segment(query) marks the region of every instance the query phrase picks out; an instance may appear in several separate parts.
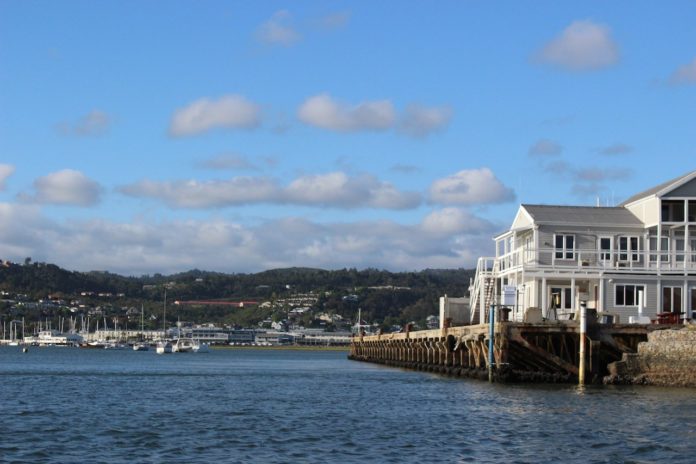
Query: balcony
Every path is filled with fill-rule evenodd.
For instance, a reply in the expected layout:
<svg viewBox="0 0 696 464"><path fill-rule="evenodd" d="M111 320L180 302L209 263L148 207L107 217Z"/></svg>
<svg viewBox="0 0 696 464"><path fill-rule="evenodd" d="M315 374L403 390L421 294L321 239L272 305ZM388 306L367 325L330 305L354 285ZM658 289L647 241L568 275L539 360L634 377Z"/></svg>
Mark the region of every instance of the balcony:
<svg viewBox="0 0 696 464"><path fill-rule="evenodd" d="M535 249L521 248L500 256L495 259L500 274L523 271L547 270L590 272L645 273L679 273L696 272L696 251L689 252L681 251L665 251L661 252L642 250L638 251L576 250L558 250L554 248L545 248Z"/></svg>

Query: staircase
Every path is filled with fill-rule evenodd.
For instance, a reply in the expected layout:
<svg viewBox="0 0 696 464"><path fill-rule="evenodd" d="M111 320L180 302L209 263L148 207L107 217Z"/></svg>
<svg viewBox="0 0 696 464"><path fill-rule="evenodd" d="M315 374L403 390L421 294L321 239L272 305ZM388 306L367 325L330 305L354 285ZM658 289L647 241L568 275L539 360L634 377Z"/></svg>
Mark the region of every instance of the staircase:
<svg viewBox="0 0 696 464"><path fill-rule="evenodd" d="M485 322L485 312L481 314L481 302L483 302L483 307L486 310L496 301L497 293L496 277L499 271L500 265L499 260L492 258L480 257L477 264L476 275L470 283L469 291L470 297L470 324L479 324Z"/></svg>

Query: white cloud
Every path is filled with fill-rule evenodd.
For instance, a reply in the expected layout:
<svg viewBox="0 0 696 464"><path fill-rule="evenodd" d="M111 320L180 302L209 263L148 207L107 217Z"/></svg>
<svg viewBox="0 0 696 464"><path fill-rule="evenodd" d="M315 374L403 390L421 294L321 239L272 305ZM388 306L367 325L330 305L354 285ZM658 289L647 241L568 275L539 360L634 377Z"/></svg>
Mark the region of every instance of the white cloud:
<svg viewBox="0 0 696 464"><path fill-rule="evenodd" d="M399 130L404 133L417 137L425 137L434 132L444 129L449 123L452 117L453 112L450 107L426 107L415 104L411 104L406 109L399 123Z"/></svg>
<svg viewBox="0 0 696 464"><path fill-rule="evenodd" d="M98 136L108 132L112 122L112 118L106 113L100 110L94 110L73 123L69 123L63 122L58 124L58 130L65 135L88 136Z"/></svg>
<svg viewBox="0 0 696 464"><path fill-rule="evenodd" d="M279 10L267 21L262 24L256 31L256 36L257 40L263 43L274 45L290 46L300 40L300 35L292 25L292 15L286 10Z"/></svg>
<svg viewBox="0 0 696 464"><path fill-rule="evenodd" d="M392 127L396 118L394 107L390 101L386 100L363 102L357 105L351 106L340 103L327 94L321 94L309 98L301 105L298 111L298 116L300 120L307 124L325 129L342 132L351 132L363 130L370 130L379 131L386 130Z"/></svg>
<svg viewBox="0 0 696 464"><path fill-rule="evenodd" d="M465 267L473 266L477 257L490 251L490 236L498 227L464 212L449 209L431 213L418 224L406 225L384 220L334 223L318 223L299 218L289 217L249 226L219 219L123 223L101 220L58 222L44 218L37 206L0 203L0 257L19 262L29 255L36 261L53 262L66 268L85 271L99 269L130 275L159 272L168 273L196 268L224 272L248 272L280 267L305 266L333 269L347 267L365 268L370 267L398 270Z"/></svg>
<svg viewBox="0 0 696 464"><path fill-rule="evenodd" d="M670 82L673 84L696 84L696 57L694 60L687 64L681 66L676 70L674 72L670 78Z"/></svg>
<svg viewBox="0 0 696 464"><path fill-rule="evenodd" d="M430 187L429 198L432 203L451 205L469 205L501 203L515 200L515 195L513 190L503 185L487 167L482 169L463 170L445 178L434 181Z"/></svg>
<svg viewBox="0 0 696 464"><path fill-rule="evenodd" d="M188 136L200 134L217 128L232 129L253 129L259 126L261 122L261 107L240 95L228 95L215 100L204 98L198 99L187 106L179 109L175 112L170 123L169 132L171 136Z"/></svg>
<svg viewBox="0 0 696 464"><path fill-rule="evenodd" d="M99 203L102 189L99 184L78 171L69 169L64 169L36 179L33 184L35 192L35 195L23 195L22 198L31 202L43 204L70 205L85 207L92 206Z"/></svg>
<svg viewBox="0 0 696 464"><path fill-rule="evenodd" d="M353 208L358 207L368 207L390 209L408 209L420 205L420 194L398 191L393 185L381 181L370 175L350 177L341 171L320 175L308 175L295 180L286 188L283 196L291 203L331 207Z"/></svg>
<svg viewBox="0 0 696 464"><path fill-rule="evenodd" d="M308 175L297 178L285 187L275 180L265 177L237 177L227 180L198 181L194 180L163 182L144 180L119 188L122 193L135 197L158 199L174 208L210 208L262 203L287 204L348 209L357 208L406 209L417 207L421 202L421 196L417 193L400 191L391 184L379 180L372 175L349 176L342 172L334 172L320 175Z"/></svg>
<svg viewBox="0 0 696 464"><path fill-rule="evenodd" d="M0 164L0 191L5 190L6 186L6 182L9 177L15 172L15 168L13 165L5 164Z"/></svg>
<svg viewBox="0 0 696 464"><path fill-rule="evenodd" d="M184 180L161 182L144 180L118 188L120 192L133 197L159 199L172 208L209 208L231 206L272 201L278 196L278 186L272 179L261 177L238 177L227 180L216 180L206 181Z"/></svg>
<svg viewBox="0 0 696 464"><path fill-rule="evenodd" d="M619 58L619 52L618 47L612 38L608 27L588 20L572 22L560 35L548 43L539 53L537 57L539 61L553 65L572 71L584 71L595 70L608 67L618 62Z"/></svg>

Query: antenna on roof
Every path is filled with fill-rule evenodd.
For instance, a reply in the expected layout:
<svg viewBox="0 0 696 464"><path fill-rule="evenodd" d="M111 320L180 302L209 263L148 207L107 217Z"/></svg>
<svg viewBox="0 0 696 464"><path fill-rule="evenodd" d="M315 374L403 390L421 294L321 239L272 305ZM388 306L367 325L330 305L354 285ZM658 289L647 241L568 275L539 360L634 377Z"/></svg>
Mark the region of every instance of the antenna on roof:
<svg viewBox="0 0 696 464"><path fill-rule="evenodd" d="M600 203L600 198L598 194L596 197L596 207L600 207L601 206Z"/></svg>

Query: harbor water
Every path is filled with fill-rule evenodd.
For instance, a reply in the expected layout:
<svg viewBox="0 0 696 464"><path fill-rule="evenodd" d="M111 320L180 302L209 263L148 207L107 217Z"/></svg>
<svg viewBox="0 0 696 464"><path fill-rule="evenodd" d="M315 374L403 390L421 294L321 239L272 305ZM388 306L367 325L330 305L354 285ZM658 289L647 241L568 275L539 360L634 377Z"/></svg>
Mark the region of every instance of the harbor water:
<svg viewBox="0 0 696 464"><path fill-rule="evenodd" d="M73 348L30 348L27 354L17 347L0 347L0 462L181 463L202 462L323 463L406 462L545 463L566 462L589 463L692 463L696 454L696 394L695 390L628 387L595 387L582 389L572 386L497 385L346 360L346 352L233 349L213 350L209 353L158 355L151 352L88 350Z"/></svg>

